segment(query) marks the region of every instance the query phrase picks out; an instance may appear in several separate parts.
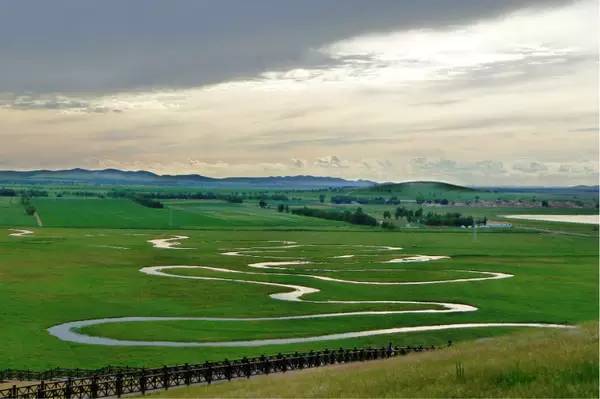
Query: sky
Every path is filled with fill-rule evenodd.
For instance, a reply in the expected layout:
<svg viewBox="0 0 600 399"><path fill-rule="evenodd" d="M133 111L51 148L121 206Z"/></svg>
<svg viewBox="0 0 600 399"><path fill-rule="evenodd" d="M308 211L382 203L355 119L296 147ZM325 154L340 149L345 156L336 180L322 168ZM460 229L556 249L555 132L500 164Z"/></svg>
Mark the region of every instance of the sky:
<svg viewBox="0 0 600 399"><path fill-rule="evenodd" d="M390 0L218 1L105 0L101 2L20 0L0 3L0 170L60 169L69 168L148 170L162 174L195 173L214 177L241 176L317 175L381 181L438 180L471 185L570 185L599 183L598 4L596 0L567 1L553 0L423 0L416 2Z"/></svg>

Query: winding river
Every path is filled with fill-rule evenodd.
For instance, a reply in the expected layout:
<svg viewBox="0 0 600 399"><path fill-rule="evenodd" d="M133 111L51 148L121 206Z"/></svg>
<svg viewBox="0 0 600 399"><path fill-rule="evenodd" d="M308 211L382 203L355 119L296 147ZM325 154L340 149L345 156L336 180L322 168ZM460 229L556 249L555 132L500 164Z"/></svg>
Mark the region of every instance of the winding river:
<svg viewBox="0 0 600 399"><path fill-rule="evenodd" d="M234 283L260 285L281 288L282 292L270 294L270 298L283 301L325 304L406 304L429 305L436 308L429 309L361 311L309 314L305 315L239 318L221 317L121 317L74 321L61 324L49 328L48 332L61 340L85 344L113 346L203 347L245 347L312 342L402 333L471 328L502 327L574 328L568 325L544 323L467 323L401 327L383 329L367 330L302 337L260 339L231 341L193 341L187 342L129 340L87 335L79 330L83 328L103 324L132 322L176 321L248 322L346 317L366 315L384 315L416 313L454 313L478 311L477 307L467 304L424 301L408 301L386 300L373 301L347 300L336 300L314 301L303 299L305 295L319 292L319 289L307 286L244 279L243 276L293 276L344 284L353 284L371 286L396 286L464 283L511 278L513 274L467 270L452 270L473 275L474 276L443 280L403 281L368 281L343 279L314 274L288 272L294 269L288 266L311 264L308 260L295 258L290 260L257 262L248 264L250 268L261 270L274 270L269 272L261 271L243 271L219 267L192 265L173 265L144 267L139 270L144 274L157 277L209 281L224 281ZM289 241L281 241L276 245L236 248L232 251L221 252L225 256L239 256L273 258L288 258L284 256L266 256L264 252L278 252L307 245ZM193 249L178 246L188 236L175 236L171 238L148 240L154 247L160 249ZM415 255L395 258L381 263L429 262L450 258L445 256ZM306 268L305 272L341 272L398 271L398 269L332 269ZM231 277L213 277L178 274L175 272L191 269L222 273ZM398 247L363 245L365 246L341 245L339 247L360 247L369 251L398 251L402 249ZM332 258L350 258L357 254L347 254Z"/></svg>

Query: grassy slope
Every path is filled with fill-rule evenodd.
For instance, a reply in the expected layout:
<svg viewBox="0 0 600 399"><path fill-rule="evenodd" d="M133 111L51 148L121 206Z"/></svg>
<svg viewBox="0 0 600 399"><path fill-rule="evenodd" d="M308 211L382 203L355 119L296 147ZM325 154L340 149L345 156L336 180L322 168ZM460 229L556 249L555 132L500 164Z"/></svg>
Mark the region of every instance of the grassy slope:
<svg viewBox="0 0 600 399"><path fill-rule="evenodd" d="M174 389L149 395L153 397L188 398L195 397L231 397L235 398L276 397L493 397L598 397L598 323L591 323L576 331L539 331L509 335L504 337L460 344L452 348L436 352L409 355L405 357L381 361L345 365L267 376L213 385ZM456 366L459 362L464 368L464 378L457 377Z"/></svg>
<svg viewBox="0 0 600 399"><path fill-rule="evenodd" d="M49 336L44 329L58 323L91 318L129 316L247 316L321 313L330 311L370 309L374 305L342 305L282 302L268 298L273 288L243 284L220 282L203 282L145 276L138 271L141 266L158 265L194 264L248 270L246 264L254 259L219 255L223 248L258 245L261 240L289 240L325 246L292 248L286 256L302 256L323 263L323 267L365 268L387 259L391 255L383 253L369 260L358 258L332 261L329 257L357 251L326 244L379 244L405 247L401 254L451 255L453 260L419 264L393 266L410 270L403 279L414 279L417 272L440 278L465 269L514 273L515 278L504 280L430 286L379 287L375 290L356 285L319 281L302 277L256 276L257 280L278 281L308 285L322 290L307 299L422 300L470 303L480 307L479 311L466 314L433 314L351 317L334 320L307 320L295 322L248 323L232 322L225 325L198 322L172 323L141 323L135 326L97 326L95 331L116 337L152 338L200 340L216 336L222 339L250 338L272 334L276 337L425 324L496 321L579 322L598 319L598 247L596 238L559 236L533 233L481 233L475 243L470 234L462 232L297 232L257 231L253 233L232 231L172 231L192 237L182 244L197 249L189 251L154 250L145 240L166 235L164 231L138 230L55 229L34 227L35 235L28 237L11 237L0 234L0 301L3 305L2 318L6 328L0 329L0 358L4 367L41 369L51 367L100 367L108 364L155 365L202 361L265 353L360 345L382 345L390 340L399 344L440 344L449 339L456 341L507 333L508 329L462 330L374 337L339 341L254 348L166 348L106 347L65 343ZM392 305L379 305L380 310L396 308Z"/></svg>

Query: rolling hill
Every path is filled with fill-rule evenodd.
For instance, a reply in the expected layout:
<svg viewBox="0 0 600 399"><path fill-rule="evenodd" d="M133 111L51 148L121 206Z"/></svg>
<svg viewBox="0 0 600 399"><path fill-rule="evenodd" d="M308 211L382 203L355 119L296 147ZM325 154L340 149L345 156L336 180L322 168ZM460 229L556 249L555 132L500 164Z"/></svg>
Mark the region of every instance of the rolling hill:
<svg viewBox="0 0 600 399"><path fill-rule="evenodd" d="M414 194L430 192L436 192L473 193L479 191L479 190L472 188L443 182L429 181L413 181L415 182L392 183L384 183L368 188L370 191L392 193L407 194Z"/></svg>
<svg viewBox="0 0 600 399"><path fill-rule="evenodd" d="M332 177L308 176L301 175L297 176L243 177L213 178L196 174L180 175L161 175L146 171L126 171L115 169L91 170L76 168L75 169L59 170L5 171L0 171L0 184L77 184L108 185L156 185L179 186L196 186L216 188L262 188L313 189L333 187L348 187L359 188L372 186L376 183L366 180L349 180Z"/></svg>

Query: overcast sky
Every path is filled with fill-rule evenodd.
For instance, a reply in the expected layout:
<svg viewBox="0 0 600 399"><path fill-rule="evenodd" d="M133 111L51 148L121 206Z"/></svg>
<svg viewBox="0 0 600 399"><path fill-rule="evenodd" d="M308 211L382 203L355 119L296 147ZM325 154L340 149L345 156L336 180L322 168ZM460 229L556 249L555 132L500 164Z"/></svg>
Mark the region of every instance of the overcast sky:
<svg viewBox="0 0 600 399"><path fill-rule="evenodd" d="M151 170L160 173L196 173L210 176L323 175L390 181L432 179L479 185L555 185L598 184L598 2L594 0L571 1L425 0L418 1L374 0L140 1L105 0L96 2L20 0L0 3L0 169L114 168Z"/></svg>

